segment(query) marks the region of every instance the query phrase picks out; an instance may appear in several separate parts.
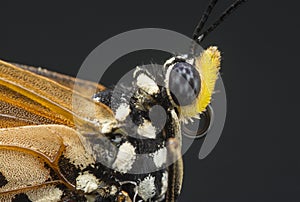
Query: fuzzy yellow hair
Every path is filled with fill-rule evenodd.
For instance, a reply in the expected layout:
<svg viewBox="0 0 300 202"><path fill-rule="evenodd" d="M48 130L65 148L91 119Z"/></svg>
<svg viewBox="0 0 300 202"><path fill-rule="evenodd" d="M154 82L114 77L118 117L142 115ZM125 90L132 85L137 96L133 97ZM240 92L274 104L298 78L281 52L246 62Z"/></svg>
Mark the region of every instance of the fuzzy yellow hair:
<svg viewBox="0 0 300 202"><path fill-rule="evenodd" d="M200 56L196 58L195 65L195 66L198 71L200 75L201 81L201 89L199 94L196 99L191 105L180 107L180 109L179 109L183 119L187 118L196 117L201 113L205 111L206 108L211 101L211 99L214 89L216 80L217 80L219 72L220 66L220 62L221 58L220 53L217 48L218 47L212 46L205 50L204 50Z"/></svg>

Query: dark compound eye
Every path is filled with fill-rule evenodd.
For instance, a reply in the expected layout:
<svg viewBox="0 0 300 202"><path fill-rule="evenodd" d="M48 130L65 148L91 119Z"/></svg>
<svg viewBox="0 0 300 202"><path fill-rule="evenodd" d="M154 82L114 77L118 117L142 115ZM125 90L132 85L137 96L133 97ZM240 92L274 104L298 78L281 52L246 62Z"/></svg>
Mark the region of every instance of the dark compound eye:
<svg viewBox="0 0 300 202"><path fill-rule="evenodd" d="M172 98L175 103L176 104L180 106L185 106L190 104L195 100L198 95L200 91L201 85L200 77L198 72L191 64L184 62L177 62L173 67L170 73L169 82L169 88Z"/></svg>

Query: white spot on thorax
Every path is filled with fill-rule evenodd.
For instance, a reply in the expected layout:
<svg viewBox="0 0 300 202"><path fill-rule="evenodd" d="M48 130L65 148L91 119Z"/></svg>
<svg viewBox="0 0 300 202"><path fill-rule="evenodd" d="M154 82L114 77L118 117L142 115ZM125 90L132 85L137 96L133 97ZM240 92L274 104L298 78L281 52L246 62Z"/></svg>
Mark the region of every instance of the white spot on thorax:
<svg viewBox="0 0 300 202"><path fill-rule="evenodd" d="M137 86L145 91L151 95L158 93L159 93L159 88L158 86L153 79L152 79L148 76L144 74L140 74L137 78Z"/></svg>
<svg viewBox="0 0 300 202"><path fill-rule="evenodd" d="M115 161L112 166L114 167L112 168L122 173L125 173L131 169L134 162L136 158L135 148L134 147L131 143L127 142L124 142L119 148L119 150L116 158Z"/></svg>
<svg viewBox="0 0 300 202"><path fill-rule="evenodd" d="M129 114L130 112L130 106L128 104L124 103L123 103L117 108L116 112L115 117L118 121L124 121Z"/></svg>
<svg viewBox="0 0 300 202"><path fill-rule="evenodd" d="M142 136L147 138L154 139L156 138L156 130L155 128L150 121L144 119L144 120L143 124L139 126L137 130L138 134Z"/></svg>
<svg viewBox="0 0 300 202"><path fill-rule="evenodd" d="M90 193L94 191L98 188L98 179L93 175L89 173L84 173L86 174L79 175L76 179L76 189L84 191L84 193Z"/></svg>
<svg viewBox="0 0 300 202"><path fill-rule="evenodd" d="M110 188L110 195L115 195L116 194L118 190L116 186L114 185L113 184Z"/></svg>
<svg viewBox="0 0 300 202"><path fill-rule="evenodd" d="M157 168L160 168L165 162L166 164L167 156L167 149L164 147L162 148L151 154L151 155L153 158L153 160Z"/></svg>
<svg viewBox="0 0 300 202"><path fill-rule="evenodd" d="M146 200L150 199L155 196L156 190L154 182L156 178L150 175L146 177L139 183L138 188L138 194L144 201L148 201Z"/></svg>

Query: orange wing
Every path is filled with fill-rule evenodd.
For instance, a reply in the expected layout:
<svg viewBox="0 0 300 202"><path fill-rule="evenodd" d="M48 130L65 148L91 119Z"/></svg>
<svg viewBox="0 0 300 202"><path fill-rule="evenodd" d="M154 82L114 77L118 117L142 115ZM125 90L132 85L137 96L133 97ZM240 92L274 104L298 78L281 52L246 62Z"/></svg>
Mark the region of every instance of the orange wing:
<svg viewBox="0 0 300 202"><path fill-rule="evenodd" d="M32 67L20 65L23 68L17 66L0 60L0 92L2 96L0 98L0 117L0 127L39 124L46 124L51 123L67 125L71 127L78 126L80 130L87 131L97 131L101 130L103 124L111 123L115 123L113 113L106 105L99 103L94 103L90 98L93 93L97 90L103 90L104 86L82 80L78 80L79 87L77 92L72 90L75 80L75 78L52 72Z"/></svg>
<svg viewBox="0 0 300 202"><path fill-rule="evenodd" d="M85 97L90 98L94 95L95 91L95 90L100 91L104 90L105 88L104 86L97 83L72 77L67 75L62 74L45 69L40 67L35 67L21 64L11 63L14 65L23 69L48 78L53 80L62 85L70 89L73 89L75 81L76 81L76 88L75 90L80 94Z"/></svg>
<svg viewBox="0 0 300 202"><path fill-rule="evenodd" d="M94 163L94 158L92 152L87 147L87 143L82 136L92 130L101 136L101 128L107 128L107 124L115 124L114 114L106 105L99 103L94 103L90 98L96 91L103 90L104 87L95 83L82 80L76 80L77 88L75 93L72 88L75 82L75 78L38 68L21 65L14 65L0 60L0 175L0 201L10 201L24 195L33 201L40 199L47 201L57 201L62 199L64 193L57 186L63 186L67 190L76 192L75 185L76 176L79 171Z"/></svg>

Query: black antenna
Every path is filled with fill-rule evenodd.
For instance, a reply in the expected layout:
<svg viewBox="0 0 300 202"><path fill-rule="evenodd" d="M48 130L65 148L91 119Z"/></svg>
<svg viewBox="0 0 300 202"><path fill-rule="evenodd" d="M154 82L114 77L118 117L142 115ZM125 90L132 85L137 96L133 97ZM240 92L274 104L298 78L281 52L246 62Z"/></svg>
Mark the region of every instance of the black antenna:
<svg viewBox="0 0 300 202"><path fill-rule="evenodd" d="M203 28L207 20L213 9L218 1L219 0L211 0L211 1L208 6L201 18L193 34L193 38L196 42L198 38L200 36L200 32Z"/></svg>
<svg viewBox="0 0 300 202"><path fill-rule="evenodd" d="M234 10L235 10L241 5L247 1L248 0L238 0L234 3L222 13L222 15L209 27L203 32L200 35L200 32L203 27L213 7L210 9L210 6L213 5L213 6L216 4L216 0L212 0L209 6L206 11L203 15L201 20L196 28L193 37L196 42L199 43L207 36L207 34L211 32L222 22L231 14L232 14ZM204 19L205 20L203 24L202 19ZM198 32L198 28L199 26L199 30ZM207 12L208 10L209 12ZM208 15L206 14L208 13ZM200 27L201 25L202 27Z"/></svg>

